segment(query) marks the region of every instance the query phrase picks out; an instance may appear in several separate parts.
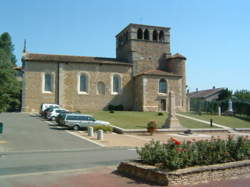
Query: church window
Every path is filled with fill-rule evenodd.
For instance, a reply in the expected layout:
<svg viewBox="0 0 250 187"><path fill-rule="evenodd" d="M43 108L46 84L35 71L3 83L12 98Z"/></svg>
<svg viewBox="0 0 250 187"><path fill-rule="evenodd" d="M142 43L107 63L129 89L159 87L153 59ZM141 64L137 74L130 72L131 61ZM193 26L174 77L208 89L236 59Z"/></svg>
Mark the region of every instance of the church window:
<svg viewBox="0 0 250 187"><path fill-rule="evenodd" d="M137 31L137 39L143 39L143 32L141 28L140 27Z"/></svg>
<svg viewBox="0 0 250 187"><path fill-rule="evenodd" d="M149 40L149 31L146 29L145 28L144 34L144 38L145 40Z"/></svg>
<svg viewBox="0 0 250 187"><path fill-rule="evenodd" d="M80 74L79 79L79 92L82 93L87 93L88 91L88 76L85 74Z"/></svg>
<svg viewBox="0 0 250 187"><path fill-rule="evenodd" d="M153 41L157 41L158 39L158 34L156 30L154 30L153 33Z"/></svg>
<svg viewBox="0 0 250 187"><path fill-rule="evenodd" d="M114 94L118 94L120 92L121 88L121 77L119 75L115 75L113 76L112 85L112 93Z"/></svg>
<svg viewBox="0 0 250 187"><path fill-rule="evenodd" d="M164 40L164 32L162 31L160 31L159 36L159 41L163 42Z"/></svg>
<svg viewBox="0 0 250 187"><path fill-rule="evenodd" d="M105 95L105 84L104 83L100 81L100 82L97 83L97 91L98 95Z"/></svg>
<svg viewBox="0 0 250 187"><path fill-rule="evenodd" d="M44 76L44 92L52 92L53 90L53 86L52 88L53 84L53 77L51 73L45 73Z"/></svg>
<svg viewBox="0 0 250 187"><path fill-rule="evenodd" d="M165 79L160 79L159 84L159 93L167 93L167 83Z"/></svg>

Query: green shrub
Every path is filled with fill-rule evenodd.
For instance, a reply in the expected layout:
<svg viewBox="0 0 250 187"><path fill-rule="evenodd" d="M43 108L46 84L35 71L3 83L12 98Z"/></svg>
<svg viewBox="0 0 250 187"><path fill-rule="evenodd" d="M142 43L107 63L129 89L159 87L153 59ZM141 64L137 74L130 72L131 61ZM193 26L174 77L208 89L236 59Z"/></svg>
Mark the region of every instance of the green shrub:
<svg viewBox="0 0 250 187"><path fill-rule="evenodd" d="M95 131L95 132L99 130L103 130L105 132L112 132L112 127L107 125L95 125L97 126L92 126L94 131Z"/></svg>
<svg viewBox="0 0 250 187"><path fill-rule="evenodd" d="M223 140L218 138L213 138L210 140L202 140L193 142L189 141L181 142L173 138L171 138L168 142L164 143L157 141L152 141L148 144L141 148L137 148L137 152L142 162L152 165L159 165L165 169L170 170L174 170L187 167L199 165L207 165L241 160L250 159L250 140L246 137L239 137L235 139L230 135L227 140Z"/></svg>
<svg viewBox="0 0 250 187"><path fill-rule="evenodd" d="M123 105L119 104L121 105L108 105L108 110L111 111L123 111L124 109Z"/></svg>
<svg viewBox="0 0 250 187"><path fill-rule="evenodd" d="M147 125L147 131L151 134L149 135L153 135L153 134L156 130L157 129L157 125L156 121L150 121Z"/></svg>
<svg viewBox="0 0 250 187"><path fill-rule="evenodd" d="M163 116L163 113L162 112L158 112L158 116Z"/></svg>

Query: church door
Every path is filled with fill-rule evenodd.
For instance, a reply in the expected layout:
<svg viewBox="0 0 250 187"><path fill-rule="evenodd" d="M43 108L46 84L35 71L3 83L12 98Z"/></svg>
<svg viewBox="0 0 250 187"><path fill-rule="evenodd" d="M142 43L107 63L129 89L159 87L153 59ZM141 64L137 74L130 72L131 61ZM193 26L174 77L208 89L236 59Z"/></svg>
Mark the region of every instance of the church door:
<svg viewBox="0 0 250 187"><path fill-rule="evenodd" d="M166 99L161 99L160 102L161 111L166 111Z"/></svg>

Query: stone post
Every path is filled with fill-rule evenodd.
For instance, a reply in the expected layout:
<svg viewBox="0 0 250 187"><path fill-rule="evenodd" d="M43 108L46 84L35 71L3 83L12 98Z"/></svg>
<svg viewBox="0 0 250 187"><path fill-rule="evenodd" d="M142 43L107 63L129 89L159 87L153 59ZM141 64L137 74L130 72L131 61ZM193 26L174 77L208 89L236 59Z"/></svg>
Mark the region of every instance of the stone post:
<svg viewBox="0 0 250 187"><path fill-rule="evenodd" d="M222 107L218 106L218 116L221 116L221 108Z"/></svg>
<svg viewBox="0 0 250 187"><path fill-rule="evenodd" d="M231 99L229 99L228 104L228 112L233 112L233 104Z"/></svg>
<svg viewBox="0 0 250 187"><path fill-rule="evenodd" d="M169 93L169 103L168 108L169 106L168 113L168 117L165 122L163 126L161 127L164 128L170 128L177 129L182 128L182 127L179 122L180 121L176 118L176 114L175 99L174 93L175 92L171 91Z"/></svg>
<svg viewBox="0 0 250 187"><path fill-rule="evenodd" d="M91 136L95 136L94 135L93 127L88 127L88 136L93 137Z"/></svg>
<svg viewBox="0 0 250 187"><path fill-rule="evenodd" d="M97 131L97 140L103 140L104 139L103 130L101 130L101 129Z"/></svg>
<svg viewBox="0 0 250 187"><path fill-rule="evenodd" d="M234 115L233 108L233 104L231 99L229 99L228 104L228 110L223 114L229 116L233 116Z"/></svg>

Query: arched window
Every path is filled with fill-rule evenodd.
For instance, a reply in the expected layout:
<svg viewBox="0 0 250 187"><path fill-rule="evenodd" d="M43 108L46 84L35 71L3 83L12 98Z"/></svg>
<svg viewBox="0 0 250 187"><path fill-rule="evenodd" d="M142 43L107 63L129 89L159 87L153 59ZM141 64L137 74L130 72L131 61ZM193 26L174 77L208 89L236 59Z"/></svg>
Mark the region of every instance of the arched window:
<svg viewBox="0 0 250 187"><path fill-rule="evenodd" d="M53 90L53 77L51 73L45 73L44 76L44 92L52 92Z"/></svg>
<svg viewBox="0 0 250 187"><path fill-rule="evenodd" d="M79 92L82 93L87 93L88 91L88 76L85 74L80 74L79 79Z"/></svg>
<svg viewBox="0 0 250 187"><path fill-rule="evenodd" d="M143 39L143 32L141 28L140 27L137 31L137 39Z"/></svg>
<svg viewBox="0 0 250 187"><path fill-rule="evenodd" d="M154 30L153 33L153 41L157 41L158 39L158 34L156 30Z"/></svg>
<svg viewBox="0 0 250 187"><path fill-rule="evenodd" d="M104 83L100 81L100 82L97 83L97 91L99 95L105 95L105 84Z"/></svg>
<svg viewBox="0 0 250 187"><path fill-rule="evenodd" d="M159 84L159 93L167 93L167 83L165 79L160 79Z"/></svg>
<svg viewBox="0 0 250 187"><path fill-rule="evenodd" d="M117 94L120 92L121 88L121 77L119 75L115 75L113 76L112 85L113 85L112 89L112 93Z"/></svg>
<svg viewBox="0 0 250 187"><path fill-rule="evenodd" d="M164 32L161 30L159 34L159 41L163 42L164 40Z"/></svg>
<svg viewBox="0 0 250 187"><path fill-rule="evenodd" d="M144 38L145 40L149 40L149 31L146 29L145 28L144 34Z"/></svg>

